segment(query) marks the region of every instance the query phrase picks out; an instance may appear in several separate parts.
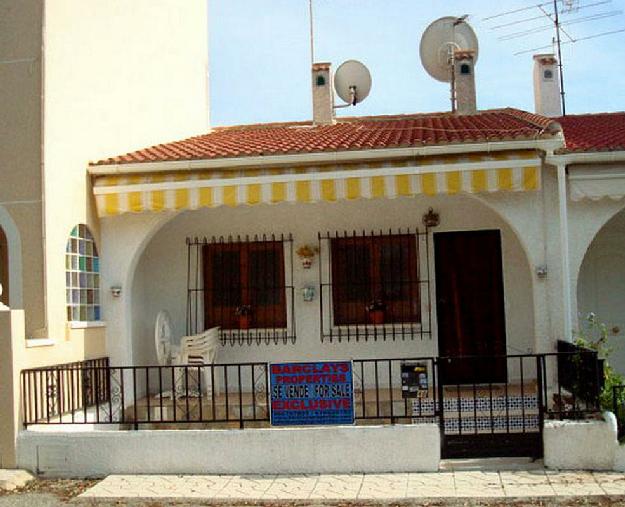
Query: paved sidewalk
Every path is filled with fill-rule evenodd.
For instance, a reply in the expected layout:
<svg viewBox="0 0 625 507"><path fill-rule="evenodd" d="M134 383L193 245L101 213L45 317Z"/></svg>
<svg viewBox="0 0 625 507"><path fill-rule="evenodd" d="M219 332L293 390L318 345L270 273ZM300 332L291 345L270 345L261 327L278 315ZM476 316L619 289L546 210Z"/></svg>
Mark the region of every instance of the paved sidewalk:
<svg viewBox="0 0 625 507"><path fill-rule="evenodd" d="M145 499L198 499L295 500L387 500L423 498L506 498L625 495L625 474L605 472L557 472L538 469L530 470L494 471L452 470L434 473L351 474L339 475L260 475L236 476L214 475L192 476L150 475L111 475L78 497L88 499L140 498Z"/></svg>

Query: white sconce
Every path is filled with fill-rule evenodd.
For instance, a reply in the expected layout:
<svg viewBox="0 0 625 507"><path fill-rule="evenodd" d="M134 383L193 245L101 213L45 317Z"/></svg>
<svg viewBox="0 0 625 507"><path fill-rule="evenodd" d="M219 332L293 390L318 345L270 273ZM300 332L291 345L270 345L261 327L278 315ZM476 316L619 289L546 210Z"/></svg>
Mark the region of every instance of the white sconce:
<svg viewBox="0 0 625 507"><path fill-rule="evenodd" d="M116 298L120 297L122 289L121 286L112 286L110 289L113 297Z"/></svg>
<svg viewBox="0 0 625 507"><path fill-rule="evenodd" d="M314 286L306 286L301 289L303 300L306 302L311 302L315 299L316 290Z"/></svg>
<svg viewBox="0 0 625 507"><path fill-rule="evenodd" d="M546 265L540 265L542 266L537 266L535 271L536 275L539 279L543 279L547 277L548 273L548 269Z"/></svg>

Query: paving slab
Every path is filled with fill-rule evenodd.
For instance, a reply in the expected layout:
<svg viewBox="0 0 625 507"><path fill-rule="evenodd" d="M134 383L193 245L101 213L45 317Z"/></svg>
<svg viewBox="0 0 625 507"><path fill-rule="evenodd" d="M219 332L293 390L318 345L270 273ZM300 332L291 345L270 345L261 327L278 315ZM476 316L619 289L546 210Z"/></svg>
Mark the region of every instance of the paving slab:
<svg viewBox="0 0 625 507"><path fill-rule="evenodd" d="M79 499L145 499L164 500L168 499L239 500L287 500L330 501L422 499L429 498L512 498L612 496L625 496L625 474L614 473L568 472L547 471L543 469L494 471L460 470L452 469L437 473L335 474L261 475L199 475L191 476L111 475L80 495Z"/></svg>
<svg viewBox="0 0 625 507"><path fill-rule="evenodd" d="M24 486L29 482L34 479L34 476L25 470L13 469L0 469L0 491L11 491Z"/></svg>

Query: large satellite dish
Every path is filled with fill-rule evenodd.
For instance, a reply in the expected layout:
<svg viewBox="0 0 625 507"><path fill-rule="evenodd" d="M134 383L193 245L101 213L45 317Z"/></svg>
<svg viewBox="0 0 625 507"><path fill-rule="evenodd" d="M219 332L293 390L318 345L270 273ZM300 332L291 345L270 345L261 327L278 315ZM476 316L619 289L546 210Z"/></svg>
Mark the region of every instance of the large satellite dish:
<svg viewBox="0 0 625 507"><path fill-rule="evenodd" d="M466 16L460 17L446 16L436 20L427 27L422 36L420 43L420 56L422 64L430 76L441 82L448 82L452 81L451 64L454 51L461 50L471 50L475 52L473 61L477 62L478 54L478 39L472 28L465 20Z"/></svg>
<svg viewBox="0 0 625 507"><path fill-rule="evenodd" d="M341 99L349 105L355 105L361 102L369 95L372 84L371 74L365 65L358 61L354 60L347 60L340 65L337 70L334 77L334 85L336 92Z"/></svg>

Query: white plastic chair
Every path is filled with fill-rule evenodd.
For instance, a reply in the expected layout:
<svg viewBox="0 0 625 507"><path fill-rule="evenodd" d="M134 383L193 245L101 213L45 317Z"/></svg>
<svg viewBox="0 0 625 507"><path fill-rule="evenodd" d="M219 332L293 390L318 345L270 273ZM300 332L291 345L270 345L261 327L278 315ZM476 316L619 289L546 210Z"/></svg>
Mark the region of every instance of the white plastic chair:
<svg viewBox="0 0 625 507"><path fill-rule="evenodd" d="M187 365L200 367L203 379L202 383L207 397L211 399L213 391L213 383L212 366L215 362L219 345L219 327L215 327L196 335L182 337L180 343L180 348L178 353L172 360L172 365ZM176 395L186 395L185 382L185 377L187 377L187 381L197 373L197 368L188 368L186 376L184 368L176 368ZM189 395L199 395L199 388L193 391L189 390Z"/></svg>

